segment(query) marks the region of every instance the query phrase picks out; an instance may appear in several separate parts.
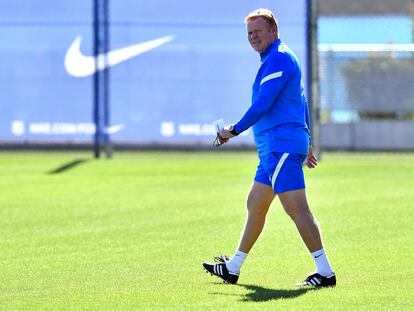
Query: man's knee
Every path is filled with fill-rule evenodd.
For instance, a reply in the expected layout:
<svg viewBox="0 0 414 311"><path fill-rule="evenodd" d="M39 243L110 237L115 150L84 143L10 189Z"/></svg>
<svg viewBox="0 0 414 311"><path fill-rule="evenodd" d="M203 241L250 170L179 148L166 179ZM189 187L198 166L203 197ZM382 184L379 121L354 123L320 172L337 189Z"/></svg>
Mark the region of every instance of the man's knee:
<svg viewBox="0 0 414 311"><path fill-rule="evenodd" d="M269 208L269 205L267 205L258 201L250 199L248 199L247 202L246 206L248 214L254 216L266 216L267 212Z"/></svg>
<svg viewBox="0 0 414 311"><path fill-rule="evenodd" d="M279 197L283 207L287 214L293 219L300 217L313 217L308 205L306 198L305 190L296 190L298 191L293 191L280 194Z"/></svg>
<svg viewBox="0 0 414 311"><path fill-rule="evenodd" d="M255 183L252 188L248 195L246 204L248 213L249 215L260 216L266 216L267 212L274 197L273 191L272 191L271 187Z"/></svg>
<svg viewBox="0 0 414 311"><path fill-rule="evenodd" d="M283 207L286 213L294 220L300 217L300 218L305 217L309 218L313 218L313 216L310 210L308 205L305 203L300 205L298 204L283 205Z"/></svg>

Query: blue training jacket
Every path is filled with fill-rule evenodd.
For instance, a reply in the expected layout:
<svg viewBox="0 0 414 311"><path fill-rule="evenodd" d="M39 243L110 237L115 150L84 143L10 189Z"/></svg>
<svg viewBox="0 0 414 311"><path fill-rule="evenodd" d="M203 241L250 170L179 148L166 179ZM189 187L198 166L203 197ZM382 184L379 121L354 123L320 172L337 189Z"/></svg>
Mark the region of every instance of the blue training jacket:
<svg viewBox="0 0 414 311"><path fill-rule="evenodd" d="M261 65L253 84L252 103L250 107L244 115L235 125L236 132L240 133L252 127L255 141L259 156L262 157L272 152L282 152L307 154L310 141L310 126L308 104L304 92L300 65L296 55L278 38L261 55Z"/></svg>

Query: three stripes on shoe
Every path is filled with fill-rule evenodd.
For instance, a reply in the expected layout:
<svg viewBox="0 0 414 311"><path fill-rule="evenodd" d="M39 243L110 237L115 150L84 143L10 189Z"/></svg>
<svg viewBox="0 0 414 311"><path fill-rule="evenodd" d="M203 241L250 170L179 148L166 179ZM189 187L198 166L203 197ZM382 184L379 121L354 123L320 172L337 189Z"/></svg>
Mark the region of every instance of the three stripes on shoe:
<svg viewBox="0 0 414 311"><path fill-rule="evenodd" d="M213 265L213 269L215 274L219 275L223 275L223 265L221 264L215 264L217 265Z"/></svg>
<svg viewBox="0 0 414 311"><path fill-rule="evenodd" d="M321 284L321 280L319 278L315 277L311 278L309 281L305 282L308 284L306 285L312 286L316 286Z"/></svg>

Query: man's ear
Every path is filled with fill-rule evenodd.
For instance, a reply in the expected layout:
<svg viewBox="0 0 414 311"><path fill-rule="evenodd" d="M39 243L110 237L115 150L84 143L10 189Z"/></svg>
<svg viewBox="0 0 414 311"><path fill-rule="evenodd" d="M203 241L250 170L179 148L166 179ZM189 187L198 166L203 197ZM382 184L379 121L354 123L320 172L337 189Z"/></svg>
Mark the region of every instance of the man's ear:
<svg viewBox="0 0 414 311"><path fill-rule="evenodd" d="M271 30L276 39L278 38L278 33L277 26L275 25L271 27Z"/></svg>

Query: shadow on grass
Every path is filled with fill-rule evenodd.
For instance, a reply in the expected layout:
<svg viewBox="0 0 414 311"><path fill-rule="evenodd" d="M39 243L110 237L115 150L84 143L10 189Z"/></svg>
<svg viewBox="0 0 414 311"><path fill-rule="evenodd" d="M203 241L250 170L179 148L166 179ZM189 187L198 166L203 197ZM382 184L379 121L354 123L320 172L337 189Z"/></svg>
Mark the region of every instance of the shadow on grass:
<svg viewBox="0 0 414 311"><path fill-rule="evenodd" d="M250 292L246 294L242 301L249 301L262 302L271 300L286 299L292 299L304 294L308 291L314 289L310 288L306 288L290 289L292 290L286 289L272 289L254 285L246 285L240 284L239 286L243 287L250 291Z"/></svg>
<svg viewBox="0 0 414 311"><path fill-rule="evenodd" d="M76 159L72 161L71 161L60 166L48 172L48 174L52 174L50 175L62 173L75 167L85 162L89 161L89 159Z"/></svg>
<svg viewBox="0 0 414 311"><path fill-rule="evenodd" d="M252 285L237 284L236 286L243 287L250 291L250 292L242 296L241 301L248 302L264 302L272 300L285 299L292 299L300 296L304 294L309 291L315 290L314 288L310 288L286 289L275 289L265 288L260 286ZM211 294L219 295L234 296L238 296L240 295L225 293L221 293L216 292ZM228 284L224 286L229 286Z"/></svg>

